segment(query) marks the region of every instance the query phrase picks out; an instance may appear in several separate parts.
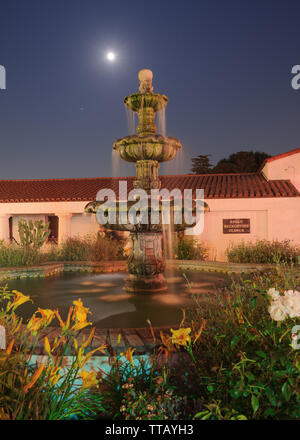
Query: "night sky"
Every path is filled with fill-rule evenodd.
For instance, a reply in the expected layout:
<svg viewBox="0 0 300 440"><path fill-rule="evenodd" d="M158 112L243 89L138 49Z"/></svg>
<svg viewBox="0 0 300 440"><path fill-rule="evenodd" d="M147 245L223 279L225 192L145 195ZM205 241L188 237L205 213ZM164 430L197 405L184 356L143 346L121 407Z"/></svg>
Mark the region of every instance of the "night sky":
<svg viewBox="0 0 300 440"><path fill-rule="evenodd" d="M192 0L126 1L104 0L0 0L0 64L7 69L7 90L0 90L0 179L91 177L112 175L112 142L128 134L127 121L123 97L138 90L138 70L149 67L154 73L154 91L168 95L167 118L167 135L177 137L183 143L184 151L178 162L162 169L162 173L188 173L191 166L191 158L200 154L212 154L212 163L232 153L243 150L261 150L273 155L300 147L300 92L291 88L292 66L300 63L300 1ZM135 175L134 165L120 168L120 175ZM111 63L104 58L109 49L116 53L116 61Z"/></svg>

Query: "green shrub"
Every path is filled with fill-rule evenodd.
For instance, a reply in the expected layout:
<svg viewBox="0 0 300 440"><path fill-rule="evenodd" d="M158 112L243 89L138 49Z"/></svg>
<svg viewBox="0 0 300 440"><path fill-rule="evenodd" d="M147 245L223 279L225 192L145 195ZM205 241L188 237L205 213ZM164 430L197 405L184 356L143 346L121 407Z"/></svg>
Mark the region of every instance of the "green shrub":
<svg viewBox="0 0 300 440"><path fill-rule="evenodd" d="M202 261L207 258L207 251L203 244L192 238L188 237L184 237L179 239L175 248L175 257L181 260L197 260Z"/></svg>
<svg viewBox="0 0 300 440"><path fill-rule="evenodd" d="M89 252L89 257L90 261L114 260L124 259L122 242L113 238L97 236L97 238L92 240Z"/></svg>
<svg viewBox="0 0 300 440"><path fill-rule="evenodd" d="M229 247L226 252L227 256L229 262L240 263L276 264L283 263L298 263L300 256L300 248L292 245L289 240L282 241L282 242L274 240L273 241L259 240L253 243L245 243L243 242L237 245Z"/></svg>
<svg viewBox="0 0 300 440"><path fill-rule="evenodd" d="M83 237L69 237L60 245L52 244L42 251L36 247L30 246L22 246L15 244L6 244L0 241L0 267L9 267L28 266L38 264L45 262L62 261L93 261L116 260L124 259L123 245L123 241L118 240L111 238L90 235Z"/></svg>
<svg viewBox="0 0 300 440"><path fill-rule="evenodd" d="M61 244L59 252L59 259L63 261L87 261L88 259L90 247L90 242L87 238L73 237L69 237Z"/></svg>
<svg viewBox="0 0 300 440"><path fill-rule="evenodd" d="M183 326L191 329L191 334L196 334L200 324L204 325L200 336L196 342L192 339L191 344L186 347L186 351L190 354L191 362L188 362L180 351L180 360L173 374L178 390L194 402L199 402L193 409L199 419L300 419L300 350L294 349L291 345L292 328L299 323L299 318L287 318L282 321L273 321L268 311L270 300L267 290L272 287L282 291L289 289L300 291L300 271L284 266L266 274L255 274L246 280L241 278L232 280L232 284L215 295L208 294L205 301L195 296L195 307L187 310Z"/></svg>
<svg viewBox="0 0 300 440"><path fill-rule="evenodd" d="M157 362L157 356L155 352L150 361L141 357L133 359L130 359L135 349L128 348L126 352L119 355L113 354L110 361L112 367L109 372L102 375L101 390L103 397L104 406L106 413L106 418L132 420L153 420L178 419L181 412L183 398L177 395L175 389L169 383L168 373L165 367L160 367Z"/></svg>
<svg viewBox="0 0 300 440"><path fill-rule="evenodd" d="M38 250L39 249L28 247L24 247L14 244L4 245L6 244L0 244L0 267L9 267L28 266L41 263L43 261L43 257Z"/></svg>
<svg viewBox="0 0 300 440"><path fill-rule="evenodd" d="M63 261L92 261L115 260L123 258L123 252L122 243L119 241L112 238L108 238L99 236L86 236L84 237L71 237L63 242L58 253L57 258ZM55 254L51 255L55 258Z"/></svg>

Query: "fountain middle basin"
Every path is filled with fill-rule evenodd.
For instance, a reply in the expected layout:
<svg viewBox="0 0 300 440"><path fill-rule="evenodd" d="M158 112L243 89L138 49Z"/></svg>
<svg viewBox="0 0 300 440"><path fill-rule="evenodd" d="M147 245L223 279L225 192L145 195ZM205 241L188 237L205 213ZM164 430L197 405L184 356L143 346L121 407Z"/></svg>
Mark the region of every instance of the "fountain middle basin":
<svg viewBox="0 0 300 440"><path fill-rule="evenodd" d="M193 296L197 295L200 300L204 298L206 294L214 295L222 287L228 284L230 280L229 276L225 274L207 272L191 271L185 272L192 287L188 287L181 270L171 271L167 269L166 274L168 285L168 291L158 293L152 292L141 294L132 293L124 290L124 280L128 277L128 273L110 273L104 274L88 273L65 273L49 278L40 279L36 278L16 279L8 282L8 288L18 290L31 297L34 303L27 302L17 309L17 313L23 317L25 324L38 307L43 308L58 309L63 319L66 319L68 311L74 300L81 298L85 307L89 308L92 313L88 318L96 328L142 328L148 326L146 319L150 319L153 326L159 326L178 325L182 318L182 308L195 307ZM51 325L58 325L56 319Z"/></svg>

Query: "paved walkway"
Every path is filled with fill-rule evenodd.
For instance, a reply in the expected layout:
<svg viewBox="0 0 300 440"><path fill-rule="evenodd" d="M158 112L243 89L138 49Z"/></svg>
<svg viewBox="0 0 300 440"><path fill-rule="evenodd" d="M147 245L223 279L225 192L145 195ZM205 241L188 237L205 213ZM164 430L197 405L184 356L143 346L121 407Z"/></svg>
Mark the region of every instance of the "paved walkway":
<svg viewBox="0 0 300 440"><path fill-rule="evenodd" d="M135 348L135 355L151 354L155 346L161 345L160 331L164 334L170 334L170 328L177 329L180 325L173 325L175 326L154 327L153 329L155 337L154 341L150 328L128 328L100 329L96 329L93 339L87 348L87 352L102 345L107 345L107 350L109 354L124 352L127 348ZM55 338L59 336L60 332L60 327L49 327L42 331L38 342L35 347L34 353L37 355L44 355L44 339L47 335L51 347L53 345ZM82 330L77 338L78 343L80 344L83 338L86 340L93 326ZM74 354L74 350L66 352L66 355L70 355ZM95 356L104 356L100 352L96 352Z"/></svg>

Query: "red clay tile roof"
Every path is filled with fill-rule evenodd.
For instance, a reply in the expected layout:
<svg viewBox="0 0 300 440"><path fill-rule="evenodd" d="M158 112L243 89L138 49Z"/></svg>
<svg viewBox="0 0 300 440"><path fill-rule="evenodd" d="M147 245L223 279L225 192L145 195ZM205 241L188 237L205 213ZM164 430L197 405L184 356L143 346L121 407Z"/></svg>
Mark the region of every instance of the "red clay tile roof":
<svg viewBox="0 0 300 440"><path fill-rule="evenodd" d="M163 188L171 189L178 188L183 192L184 189L205 189L205 199L269 197L299 197L300 193L292 184L289 180L272 180L268 181L259 173L245 173L241 174L219 174L193 175L195 174L160 176ZM17 202L40 202L63 201L90 201L95 200L97 192L101 189L108 188L113 189L118 197L118 184L119 180L126 180L128 185L128 191L132 190L132 184L135 177L125 177L121 178L83 178L59 179L15 180L0 180L0 203Z"/></svg>

